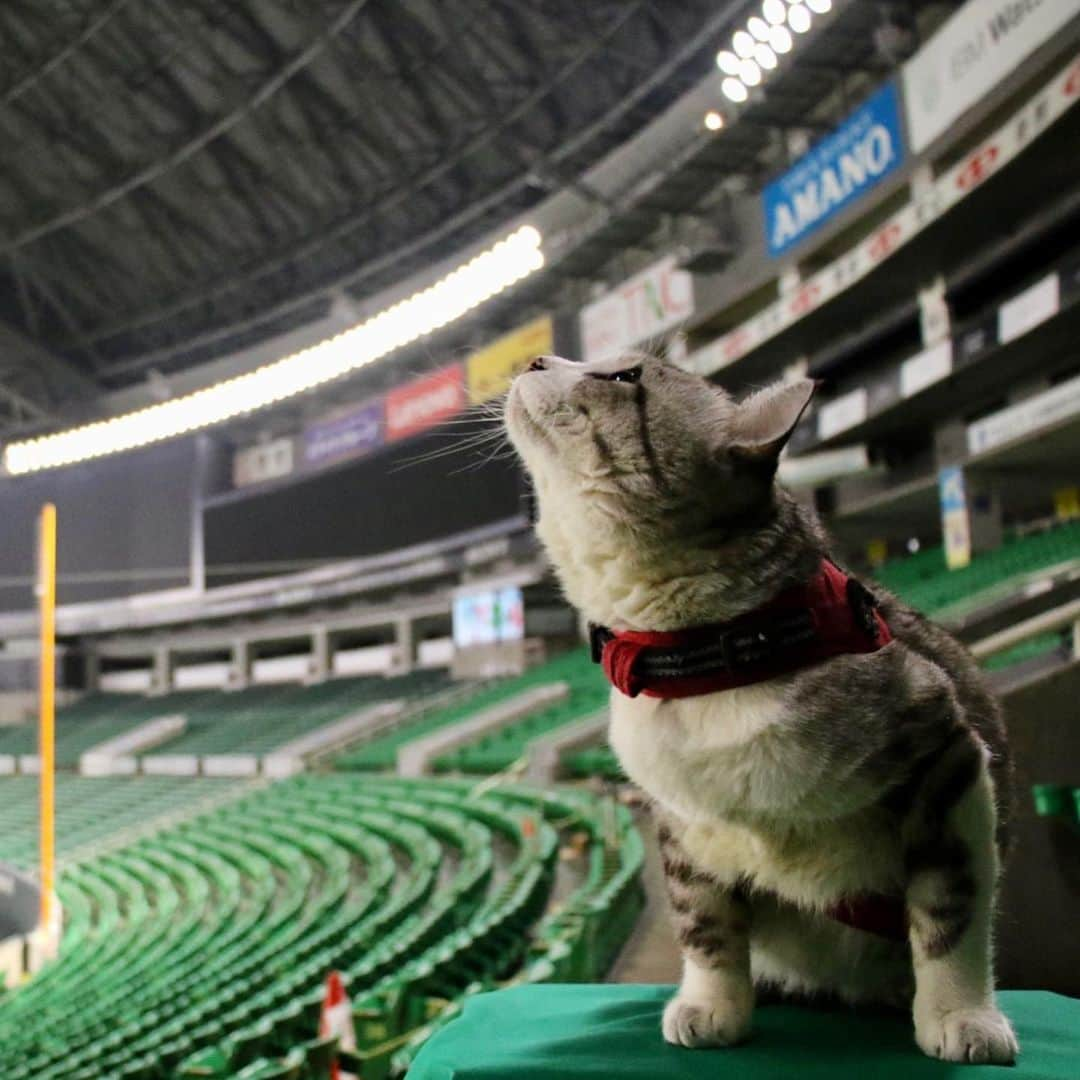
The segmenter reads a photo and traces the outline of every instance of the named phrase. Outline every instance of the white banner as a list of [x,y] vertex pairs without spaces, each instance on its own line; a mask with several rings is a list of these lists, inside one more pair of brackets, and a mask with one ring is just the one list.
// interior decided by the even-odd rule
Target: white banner
[[285,437],[236,451],[233,457],[233,485],[238,488],[289,475],[293,470],[294,463],[293,442],[291,438]]
[[669,256],[624,282],[613,290],[582,309],[580,316],[583,361],[593,361],[613,357],[678,325],[694,313],[692,276],[689,272],[679,269],[673,256]]
[[968,450],[973,455],[982,453],[1056,424],[1080,413],[1080,375],[971,424],[967,430]]
[[994,133],[943,174],[921,194],[895,212],[869,236],[797,287],[715,342],[689,355],[684,366],[705,375],[718,371],[746,355],[863,279],[903,246],[1015,158],[1047,128],[1080,99],[1080,58],[1075,58]]
[[970,0],[904,65],[902,74],[910,148],[918,154],[1017,67],[1022,61],[1080,13],[1080,0]]

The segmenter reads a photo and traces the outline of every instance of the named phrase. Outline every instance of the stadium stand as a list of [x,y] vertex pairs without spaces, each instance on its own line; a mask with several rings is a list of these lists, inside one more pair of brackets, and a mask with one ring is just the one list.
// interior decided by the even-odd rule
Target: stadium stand
[[[400,749],[409,743],[461,722],[530,690],[565,682],[570,689],[566,700],[534,713],[491,734],[482,736],[474,743],[436,760],[435,768],[442,771],[495,772],[517,760],[530,738],[603,707],[607,694],[606,684],[584,650],[576,649],[532,668],[521,676],[499,680],[472,693],[464,691],[452,706],[427,710],[391,731],[367,741],[335,759],[337,768],[370,771],[394,770]],[[491,746],[498,747],[494,755],[476,768],[465,767],[461,762],[474,762],[472,746],[485,748]]]
[[942,547],[935,546],[879,567],[875,572],[877,579],[907,602],[946,622],[964,615],[1002,598],[1019,597],[1034,576],[1048,574],[1056,570],[1077,571],[1080,567],[1080,521],[1069,521],[1031,533],[1008,536],[999,548],[974,556],[969,565],[957,570],[947,569]]
[[[81,755],[98,744],[130,730],[140,724],[155,717],[186,712],[211,697],[206,691],[179,691],[166,698],[149,698],[133,695],[105,693],[92,694],[58,711],[56,721],[56,761],[59,768],[75,768]],[[18,757],[37,754],[37,733],[35,724],[23,723],[0,727],[0,756]]]
[[[66,867],[59,886],[67,923],[61,958],[20,991],[0,998],[0,1074],[9,1077],[316,1076],[328,1048],[315,1037],[326,973],[342,970],[362,1022],[361,1052],[369,1057],[365,1075],[433,1023],[444,1006],[464,994],[516,979],[595,978],[607,967],[640,908],[641,845],[625,811],[581,793],[554,794],[513,788],[475,795],[459,783],[388,781],[342,774],[293,778],[252,792],[243,785],[223,804]],[[96,808],[79,846],[129,825],[139,801],[160,793],[162,813],[186,787],[185,804],[194,811],[193,794],[216,782],[149,778],[86,780],[66,780],[84,812]],[[590,840],[577,887],[564,897],[556,915],[542,918],[552,888],[559,835],[583,829]],[[6,836],[31,832],[29,817],[8,814]],[[27,794],[25,779],[9,779],[4,794]],[[25,860],[30,843],[25,835],[7,852]]]
[[200,755],[241,752],[259,755],[264,754],[311,730],[376,703],[389,700],[410,700],[436,690],[444,683],[445,675],[435,671],[420,671],[395,677],[365,676],[329,680],[312,686],[261,686],[226,694],[215,694],[187,712],[188,726],[183,735],[161,747],[161,753]]

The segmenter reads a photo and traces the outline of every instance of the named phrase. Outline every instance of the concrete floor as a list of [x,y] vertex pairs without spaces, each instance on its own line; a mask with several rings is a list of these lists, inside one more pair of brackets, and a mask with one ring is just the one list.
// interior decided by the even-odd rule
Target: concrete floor
[[676,983],[680,974],[679,954],[669,920],[663,874],[653,821],[647,810],[640,809],[634,812],[636,822],[645,842],[646,856],[644,875],[646,906],[630,939],[624,947],[607,977],[608,981],[630,983]]

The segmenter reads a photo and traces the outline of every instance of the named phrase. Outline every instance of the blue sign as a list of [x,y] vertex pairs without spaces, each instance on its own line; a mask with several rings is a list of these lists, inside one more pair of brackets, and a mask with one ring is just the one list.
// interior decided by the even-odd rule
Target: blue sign
[[836,131],[819,142],[786,173],[768,185],[762,193],[767,245],[770,256],[778,256],[810,235],[842,209],[857,200],[900,166],[905,156],[896,84],[890,81],[853,112]]
[[304,432],[304,461],[307,466],[321,466],[363,454],[383,443],[383,403],[381,398],[309,425]]

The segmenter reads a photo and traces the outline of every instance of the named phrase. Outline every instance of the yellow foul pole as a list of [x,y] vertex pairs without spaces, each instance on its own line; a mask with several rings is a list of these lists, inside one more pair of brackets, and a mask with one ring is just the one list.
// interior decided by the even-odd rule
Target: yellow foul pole
[[39,605],[40,647],[39,682],[39,748],[40,770],[39,783],[40,923],[46,928],[51,919],[55,860],[54,842],[55,836],[54,813],[55,798],[54,777],[55,671],[56,537],[56,509],[52,503],[43,505],[39,521]]

